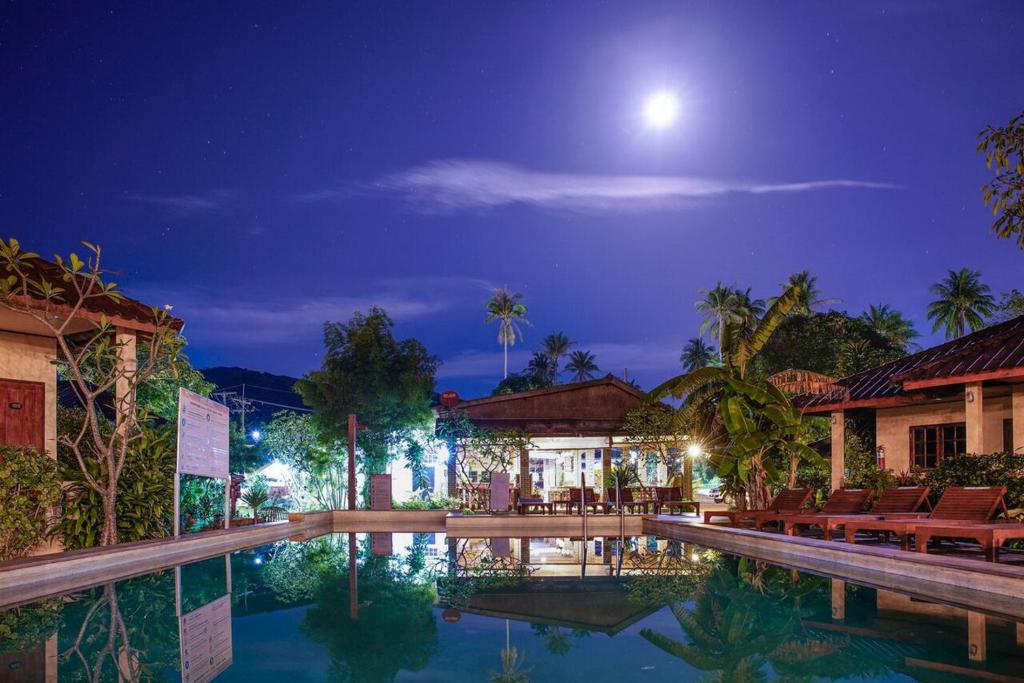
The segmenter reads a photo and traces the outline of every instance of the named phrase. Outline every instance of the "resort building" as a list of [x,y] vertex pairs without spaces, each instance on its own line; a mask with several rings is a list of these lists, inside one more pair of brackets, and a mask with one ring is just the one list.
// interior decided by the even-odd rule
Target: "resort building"
[[874,421],[875,429],[875,449],[879,466],[897,473],[933,469],[945,456],[964,453],[981,454],[1004,451],[1013,452],[1024,447],[1024,320],[1022,316],[839,380],[815,393],[798,396],[795,400],[805,414],[831,416],[832,488],[841,487],[844,476],[846,418],[859,417]]

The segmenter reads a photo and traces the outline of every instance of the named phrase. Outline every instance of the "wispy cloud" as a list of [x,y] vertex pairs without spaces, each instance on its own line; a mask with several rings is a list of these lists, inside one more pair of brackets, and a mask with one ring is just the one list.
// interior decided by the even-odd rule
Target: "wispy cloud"
[[198,194],[168,195],[140,194],[127,194],[123,197],[128,201],[153,206],[165,209],[177,215],[183,216],[221,212],[230,206],[236,199],[235,193],[227,190],[216,190]]
[[502,162],[466,159],[448,159],[435,161],[385,176],[370,184],[321,190],[296,197],[302,201],[346,200],[358,196],[376,193],[400,198],[425,211],[449,211],[476,210],[519,204],[546,208],[588,211],[677,209],[729,194],[797,193],[845,188],[884,190],[899,189],[896,184],[840,178],[780,183],[734,181],[690,176],[603,175],[558,173],[534,170]]

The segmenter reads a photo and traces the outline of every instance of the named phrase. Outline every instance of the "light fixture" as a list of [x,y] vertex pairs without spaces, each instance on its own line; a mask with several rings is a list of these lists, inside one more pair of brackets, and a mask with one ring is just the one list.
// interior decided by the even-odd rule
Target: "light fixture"
[[251,432],[251,436],[253,440],[253,441],[258,442],[261,438],[261,434],[260,430],[254,430]]
[[687,456],[694,458],[699,457],[703,454],[703,449],[699,443],[693,443],[688,446],[687,451]]
[[965,397],[967,402],[972,403],[975,401],[975,395],[974,391],[967,391]]

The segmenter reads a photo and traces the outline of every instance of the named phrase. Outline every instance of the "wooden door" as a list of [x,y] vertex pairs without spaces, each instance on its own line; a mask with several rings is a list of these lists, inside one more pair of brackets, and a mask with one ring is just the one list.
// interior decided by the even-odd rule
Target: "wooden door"
[[41,451],[45,450],[45,385],[41,383],[0,379],[0,444],[9,445],[25,445],[34,447]]

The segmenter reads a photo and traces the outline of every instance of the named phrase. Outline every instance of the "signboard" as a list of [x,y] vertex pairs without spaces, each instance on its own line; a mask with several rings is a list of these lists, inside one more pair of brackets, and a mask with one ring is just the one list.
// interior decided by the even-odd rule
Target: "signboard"
[[392,509],[392,482],[390,474],[374,474],[370,476],[370,509],[379,511]]
[[492,473],[490,479],[490,511],[507,511],[510,503],[509,487],[510,481],[510,475],[507,473]]
[[229,478],[228,452],[229,434],[229,418],[230,412],[228,407],[183,388],[179,388],[177,456],[177,472],[182,473],[224,479]]
[[511,556],[510,539],[506,537],[501,538],[494,538],[490,539],[490,546],[493,558],[494,557],[506,558]]
[[231,595],[227,594],[199,608],[179,617],[180,648],[181,660],[181,678],[184,683],[206,683],[224,671],[232,664],[233,658],[231,620]]

